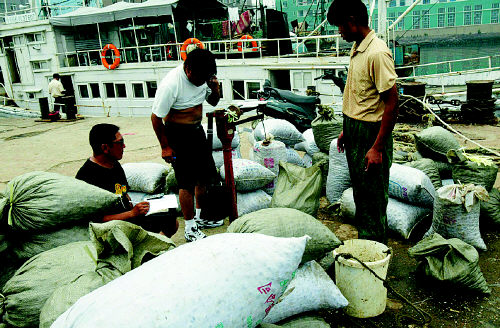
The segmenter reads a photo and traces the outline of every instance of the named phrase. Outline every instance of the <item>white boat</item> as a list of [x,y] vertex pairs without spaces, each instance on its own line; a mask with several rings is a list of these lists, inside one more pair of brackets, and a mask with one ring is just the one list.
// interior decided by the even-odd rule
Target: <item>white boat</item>
[[[73,94],[78,113],[84,116],[149,116],[157,85],[168,71],[182,63],[181,50],[184,41],[180,27],[190,23],[190,19],[174,16],[177,0],[149,0],[142,3],[119,2],[103,8],[83,7],[72,12],[48,18],[41,18],[32,14],[9,19],[10,23],[0,25],[1,54],[0,63],[7,95],[19,107],[40,113],[40,98],[49,98],[48,83],[55,72],[60,74],[68,94]],[[217,56],[218,76],[222,89],[222,99],[217,107],[224,107],[234,102],[256,98],[255,91],[261,89],[265,80],[269,79],[273,86],[303,94],[309,89],[313,89],[320,94],[321,102],[339,108],[342,102],[340,89],[329,80],[317,79],[330,69],[336,77],[346,73],[349,62],[348,54],[340,48],[341,35],[315,35],[291,38],[287,37],[213,40],[202,40],[204,47],[209,49]],[[499,55],[490,57],[486,66],[469,70],[454,71],[455,64],[449,62],[435,64],[448,67],[446,74],[428,74],[419,66],[409,67],[414,73],[413,80],[423,79],[426,83],[446,85],[456,83],[464,84],[471,79],[489,79],[496,80],[500,78]],[[106,44],[116,45],[120,55],[119,67],[109,69],[102,65],[102,50]],[[108,50],[110,63],[117,58]],[[205,104],[207,110],[211,110],[211,105]]]

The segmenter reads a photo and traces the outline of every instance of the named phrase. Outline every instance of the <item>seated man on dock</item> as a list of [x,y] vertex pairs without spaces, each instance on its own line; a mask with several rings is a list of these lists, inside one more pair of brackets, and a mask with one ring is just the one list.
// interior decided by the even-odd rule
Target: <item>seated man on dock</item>
[[169,237],[173,236],[176,232],[178,228],[178,223],[175,217],[171,217],[165,213],[158,213],[145,216],[149,210],[149,202],[141,202],[133,206],[130,201],[130,197],[127,195],[128,185],[124,170],[118,161],[122,159],[125,146],[123,137],[119,131],[119,127],[112,124],[98,124],[93,126],[89,134],[89,141],[93,150],[93,154],[78,171],[76,178],[111,192],[121,195],[127,207],[117,213],[111,213],[103,217],[104,222],[115,220],[126,220],[142,227],[146,230],[163,234]]
[[[160,143],[162,158],[168,163],[172,164],[179,187],[179,198],[181,207],[186,224],[185,229],[185,239],[189,242],[207,237],[199,228],[208,228],[223,225],[224,221],[206,221],[201,219],[203,204],[203,197],[207,186],[217,173],[212,155],[211,145],[208,144],[205,133],[201,124],[203,111],[201,106],[205,100],[214,107],[220,99],[219,83],[215,75],[217,70],[214,56],[210,51],[202,49],[195,49],[188,54],[184,63],[173,69],[163,78],[158,88],[153,104],[151,119],[154,131]],[[196,199],[196,214],[193,205],[193,194]]]

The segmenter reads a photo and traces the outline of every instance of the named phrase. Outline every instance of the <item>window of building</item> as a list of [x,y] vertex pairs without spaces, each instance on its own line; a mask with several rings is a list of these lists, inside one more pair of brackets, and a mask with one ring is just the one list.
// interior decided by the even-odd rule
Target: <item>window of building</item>
[[260,82],[246,82],[246,93],[247,99],[258,99],[256,91],[260,90],[261,89]]
[[23,35],[15,35],[17,36],[13,36],[13,40],[14,46],[20,46],[25,44],[25,43],[24,39],[25,40]]
[[244,88],[244,81],[234,80],[232,82],[233,100],[244,100],[244,93],[245,95]]
[[389,3],[389,7],[395,7],[396,5],[396,0],[391,0]]
[[400,0],[399,3],[400,6],[406,6],[406,0]]
[[146,81],[146,86],[147,94],[148,98],[154,98],[156,93],[157,87],[157,82],[155,81]]
[[472,6],[468,5],[466,6],[464,6],[464,25],[471,25],[472,23]]
[[32,61],[31,63],[33,72],[34,71],[38,71],[49,70],[49,65],[48,61]]
[[127,98],[126,87],[125,83],[116,83],[115,86],[116,92],[116,96],[119,98]]
[[296,89],[305,89],[309,86],[311,86],[313,81],[312,78],[312,72],[304,72],[300,71],[298,72],[293,72],[293,88]]
[[90,89],[92,94],[92,98],[100,98],[100,93],[99,84],[97,83],[89,83]]
[[106,97],[109,98],[115,98],[115,92],[114,83],[104,83],[104,85],[106,93]]
[[372,17],[371,26],[371,28],[375,30],[375,32],[378,32],[378,14],[376,13],[374,13]]
[[17,9],[17,5],[15,4],[11,4],[10,7],[10,11],[16,11]]
[[30,99],[34,99],[35,97],[35,93],[33,92],[27,92],[26,95],[27,93],[27,98]]
[[439,0],[439,2],[444,3],[442,2],[447,2],[447,0]]
[[420,20],[421,20],[420,16],[420,12],[419,10],[415,10],[413,11],[412,20],[412,29],[420,29]]
[[[398,23],[396,27],[396,30],[403,30],[404,28],[404,19],[405,18],[401,19]],[[398,12],[398,17],[399,17],[403,14],[402,10],[401,12]]]
[[41,43],[45,41],[44,34],[43,32],[38,32],[40,33],[29,33],[25,34],[27,42],[28,43]]
[[396,13],[394,12],[388,12],[387,15],[387,26],[389,26],[393,24],[396,19]]
[[448,7],[447,10],[447,26],[455,26],[455,7]]
[[424,10],[422,16],[422,28],[430,28],[430,17],[429,10]]
[[445,8],[438,8],[438,19],[437,26],[440,27],[444,27],[445,25]]
[[425,4],[429,4],[430,2],[430,0],[423,0],[423,2],[421,3]]
[[140,83],[132,83],[132,86],[134,98],[145,98],[144,88],[144,84],[142,82]]
[[297,13],[297,17],[304,17],[306,12],[306,10],[298,10]]
[[87,84],[82,84],[78,85],[79,95],[80,93],[80,98],[90,98],[90,96]]
[[287,1],[282,1],[282,4],[283,8],[288,8],[288,4]]
[[500,3],[494,3],[492,4],[491,19],[491,23],[499,23],[499,13]]
[[475,5],[474,8],[474,24],[481,24],[482,22],[482,5]]

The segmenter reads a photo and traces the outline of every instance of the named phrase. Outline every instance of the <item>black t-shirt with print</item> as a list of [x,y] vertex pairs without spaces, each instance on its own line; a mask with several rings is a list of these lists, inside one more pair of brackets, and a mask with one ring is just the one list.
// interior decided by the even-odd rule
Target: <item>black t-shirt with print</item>
[[88,159],[76,174],[76,178],[116,194],[125,195],[128,190],[128,185],[124,170],[123,169],[119,162],[116,162],[113,168],[106,168],[95,163]]

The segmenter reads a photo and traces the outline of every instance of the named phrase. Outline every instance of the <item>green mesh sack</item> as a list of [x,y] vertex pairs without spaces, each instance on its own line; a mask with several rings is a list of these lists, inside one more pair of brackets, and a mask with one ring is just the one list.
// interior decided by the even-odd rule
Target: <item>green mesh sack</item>
[[424,158],[419,160],[406,163],[404,165],[412,167],[420,170],[424,172],[430,179],[433,185],[436,190],[440,188],[442,186],[440,173],[435,163],[436,162],[432,160],[427,158]]
[[311,122],[311,126],[313,131],[314,139],[318,148],[323,152],[328,154],[331,142],[331,141],[339,136],[343,129],[343,120],[342,116],[336,116],[329,114],[320,114]]
[[[54,173],[36,171],[16,177],[8,183],[4,192],[4,197],[7,198],[7,202],[0,203],[0,218],[0,223],[7,223],[10,229],[20,231],[35,231],[52,230],[66,223],[84,220],[90,221],[97,218],[101,218],[104,214],[121,206],[121,198],[117,195],[77,179]],[[2,229],[6,224],[0,224],[0,234]]]
[[307,242],[306,248],[303,256],[302,263],[322,258],[326,252],[332,251],[342,243],[333,232],[312,216],[295,209],[287,208],[269,208],[253,212],[242,216],[232,222],[228,228],[227,232],[238,233],[259,233],[276,237],[300,237],[308,234],[312,239]]
[[417,271],[425,276],[448,285],[450,289],[466,291],[474,291],[487,294],[492,293],[489,288],[479,267],[479,255],[476,249],[472,246],[456,238],[446,239],[437,233],[433,233],[408,250],[408,254],[419,262]]
[[282,321],[276,324],[261,324],[259,328],[319,328],[330,328],[331,326],[322,318],[318,316],[314,315],[298,315],[300,316],[295,316]]
[[480,208],[480,223],[486,222],[485,223],[493,225],[500,226],[500,192],[498,188],[493,188],[489,193],[489,199],[486,201],[481,201]]
[[492,163],[488,165],[486,164],[482,164],[471,161],[467,161],[455,164],[452,169],[452,177],[455,182],[465,184],[471,184],[483,186],[489,192],[493,187],[495,183],[498,171],[498,167],[496,164]]
[[451,132],[439,126],[432,126],[434,127],[427,128],[415,135],[415,139],[416,147],[419,153],[426,158],[429,158],[438,161],[447,162],[447,154],[450,149],[459,149],[460,145]]

